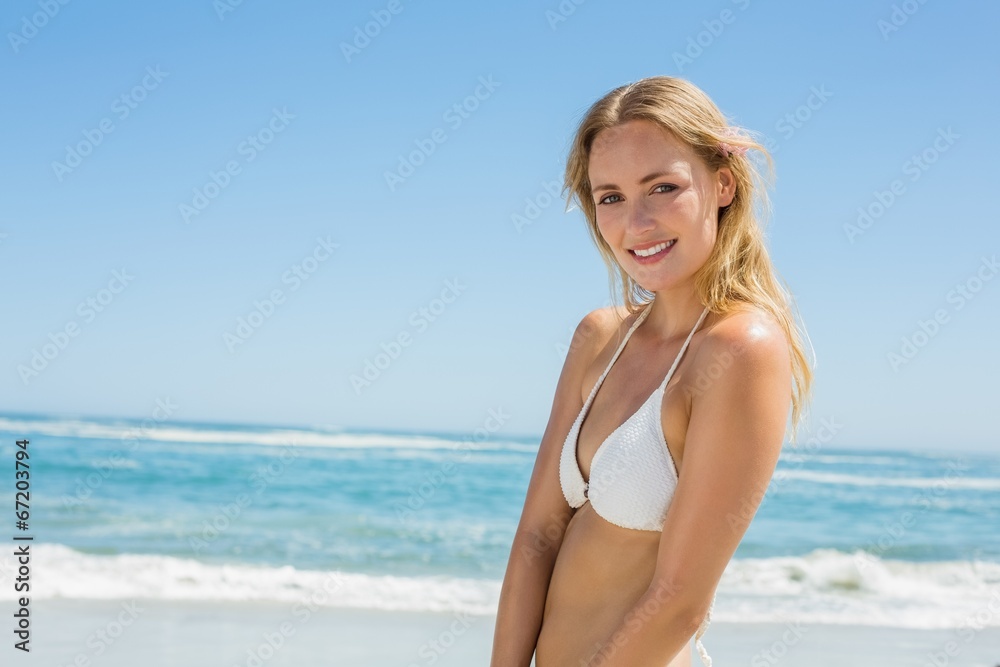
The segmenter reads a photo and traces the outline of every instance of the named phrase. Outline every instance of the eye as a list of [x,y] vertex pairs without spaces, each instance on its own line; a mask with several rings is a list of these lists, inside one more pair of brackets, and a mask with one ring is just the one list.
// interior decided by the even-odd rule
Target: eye
[[[665,193],[671,192],[677,189],[676,185],[663,183],[656,186],[655,185],[654,192]],[[608,201],[609,198],[614,197],[620,197],[620,195],[614,194],[610,194],[597,201],[598,205],[616,203],[613,201]],[[665,190],[661,190],[661,188],[668,188]]]

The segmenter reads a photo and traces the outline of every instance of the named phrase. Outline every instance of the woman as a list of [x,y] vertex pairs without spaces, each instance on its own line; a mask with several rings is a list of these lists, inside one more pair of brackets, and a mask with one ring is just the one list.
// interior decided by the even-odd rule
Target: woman
[[542,439],[501,589],[491,667],[528,667],[534,655],[536,666],[689,667],[692,637],[704,665],[712,665],[701,639],[710,619],[716,586],[764,496],[779,456],[791,403],[793,439],[813,377],[790,311],[791,295],[782,288],[769,260],[755,203],[768,204],[759,173],[745,152],[751,148],[772,159],[758,142],[734,129],[704,92],[685,80],[660,75],[619,87],[595,103],[582,120],[568,158],[565,184],[585,215],[593,239],[624,295],[625,309],[602,308],[587,314],[578,325],[557,386],[549,422]]

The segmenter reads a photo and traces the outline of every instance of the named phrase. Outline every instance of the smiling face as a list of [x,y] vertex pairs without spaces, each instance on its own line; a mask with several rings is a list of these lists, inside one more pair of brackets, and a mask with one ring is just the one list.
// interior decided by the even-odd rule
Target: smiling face
[[732,202],[736,183],[728,166],[712,172],[689,146],[651,121],[639,119],[602,130],[594,138],[589,158],[588,171],[599,231],[621,265],[637,284],[652,292],[676,287],[690,279],[709,257],[716,240],[718,209]]

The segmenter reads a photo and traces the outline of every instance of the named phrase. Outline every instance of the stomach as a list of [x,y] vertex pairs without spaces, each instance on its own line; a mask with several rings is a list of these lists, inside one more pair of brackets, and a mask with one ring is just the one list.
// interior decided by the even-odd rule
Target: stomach
[[[661,534],[657,532],[624,528],[606,521],[595,512],[589,501],[576,510],[569,522],[553,570],[545,603],[542,623],[535,651],[535,667],[557,667],[585,665],[591,660],[597,665],[616,650],[611,635],[618,630],[628,614],[646,591],[652,581]],[[683,649],[672,660],[664,662],[664,667],[690,667],[690,649]]]

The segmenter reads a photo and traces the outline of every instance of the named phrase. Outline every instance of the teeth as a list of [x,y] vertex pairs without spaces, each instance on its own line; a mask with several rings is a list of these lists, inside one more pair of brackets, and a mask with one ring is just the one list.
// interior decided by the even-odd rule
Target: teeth
[[661,243],[646,249],[637,249],[633,251],[637,256],[646,257],[654,255],[671,246],[675,243],[675,240],[667,242]]

